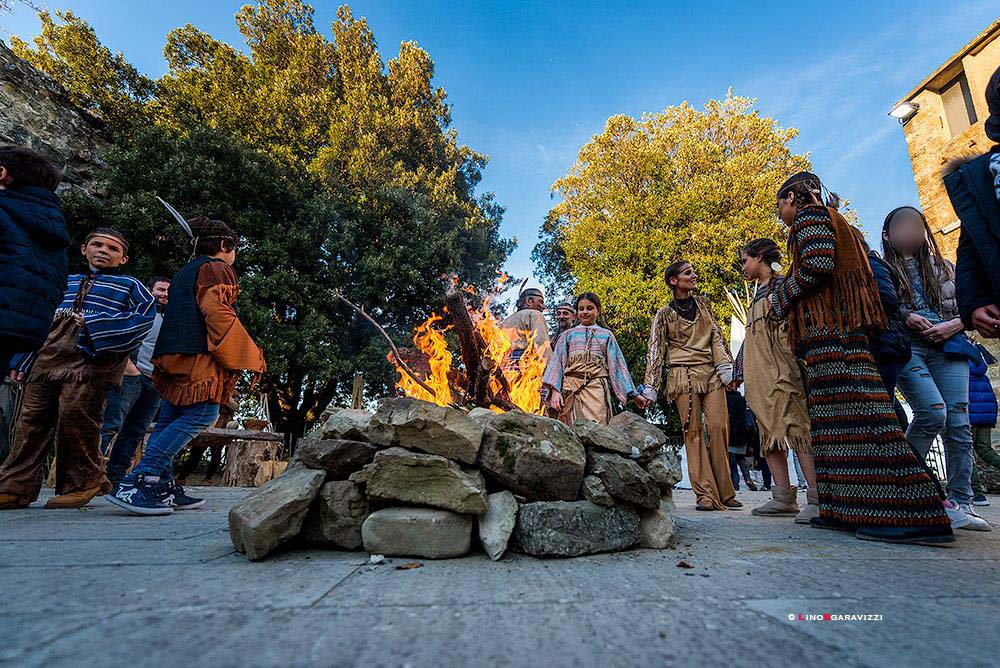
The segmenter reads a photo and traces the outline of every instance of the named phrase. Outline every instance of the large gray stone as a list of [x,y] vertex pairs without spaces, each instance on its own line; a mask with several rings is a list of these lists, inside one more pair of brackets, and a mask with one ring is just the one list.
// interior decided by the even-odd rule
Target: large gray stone
[[630,457],[638,457],[641,451],[638,447],[634,446],[621,430],[606,426],[584,419],[579,419],[573,424],[572,429],[585,447],[614,452]]
[[456,557],[466,554],[470,548],[472,523],[470,517],[445,510],[428,508],[395,507],[379,510],[369,515],[362,526],[363,545],[368,553],[392,556],[410,556],[434,559]]
[[492,420],[498,416],[498,413],[486,408],[478,407],[474,407],[467,415],[467,417],[476,422],[485,428]]
[[668,449],[663,452],[654,456],[641,466],[654,478],[662,494],[669,493],[675,484],[679,483],[683,478],[680,455],[672,449]]
[[614,416],[609,423],[609,427],[618,430],[626,436],[632,445],[638,448],[641,456],[645,457],[658,453],[666,443],[666,437],[660,429],[634,413],[625,411]]
[[378,451],[377,447],[364,442],[348,440],[302,439],[297,445],[294,459],[305,467],[327,471],[331,479],[345,479],[353,473],[361,469],[372,461]]
[[408,503],[438,507],[460,513],[480,514],[486,512],[486,486],[482,475],[478,470],[466,471],[445,457],[413,452],[398,447],[380,451],[366,470],[367,475],[366,492],[369,498],[400,501]]
[[475,464],[483,436],[483,426],[457,410],[408,397],[388,398],[381,402],[377,411],[372,418],[368,433],[369,439],[372,443],[384,446],[397,446],[442,456],[468,464]]
[[520,410],[513,410],[498,416],[487,427],[479,458],[479,466],[505,487],[530,500],[576,500],[584,474],[586,455],[583,445],[567,426],[553,419],[530,414]]
[[663,549],[668,547],[675,531],[675,515],[676,511],[674,503],[671,497],[663,497],[660,501],[657,509],[640,513],[640,530],[641,536],[640,547],[655,549]]
[[589,473],[599,478],[610,495],[614,498],[647,509],[654,509],[658,506],[660,495],[659,489],[654,478],[636,463],[615,454],[596,451],[590,451],[588,455],[587,469]]
[[237,551],[243,552],[251,560],[260,560],[281,544],[299,534],[310,506],[326,477],[326,472],[305,468],[296,468],[286,471],[283,475],[264,484],[230,509],[228,517],[231,540]]
[[362,546],[361,526],[369,512],[369,504],[359,485],[351,481],[339,480],[326,483],[321,488],[305,520],[302,535],[311,542],[354,550]]
[[587,501],[563,502],[565,501],[528,503],[520,507],[515,531],[516,542],[521,550],[531,555],[569,557],[628,549],[638,544],[640,540],[640,523],[638,513],[630,508],[600,506]]
[[353,409],[345,408],[333,411],[323,424],[319,434],[322,439],[364,441],[368,441],[368,432],[373,414],[361,409]]
[[608,492],[602,481],[597,476],[589,475],[584,477],[582,488],[584,498],[593,503],[600,505],[611,506],[615,505],[614,500]]
[[513,494],[507,490],[488,495],[487,500],[487,512],[478,518],[479,536],[482,547],[489,557],[494,561],[499,560],[506,550],[515,526],[518,509],[518,504]]

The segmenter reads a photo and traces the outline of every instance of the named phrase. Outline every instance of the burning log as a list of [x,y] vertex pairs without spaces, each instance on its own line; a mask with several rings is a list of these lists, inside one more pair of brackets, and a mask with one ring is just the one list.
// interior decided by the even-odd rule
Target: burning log
[[488,344],[473,321],[464,295],[462,290],[458,289],[456,281],[449,281],[446,290],[446,305],[451,324],[459,340],[460,352],[468,381],[467,392],[475,406],[487,408],[494,406],[503,410],[510,410],[516,407],[510,398],[510,385],[503,372],[502,368],[487,354]]

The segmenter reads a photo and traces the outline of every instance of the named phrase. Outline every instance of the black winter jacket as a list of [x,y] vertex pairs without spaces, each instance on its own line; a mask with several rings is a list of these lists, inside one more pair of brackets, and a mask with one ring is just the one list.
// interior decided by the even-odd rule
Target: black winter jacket
[[[993,178],[988,166],[992,153],[987,153],[969,161],[944,177],[944,183],[953,207],[961,222],[961,232],[957,254],[956,273],[956,286],[959,314],[967,328],[971,328],[971,314],[978,308],[992,304],[1000,305],[1000,206],[994,188]],[[992,152],[1000,150],[997,146]]]
[[43,344],[49,332],[55,310],[61,302],[66,284],[68,267],[67,249],[70,241],[57,196],[49,190],[37,187],[0,189],[0,343],[9,352],[24,352],[36,350]]

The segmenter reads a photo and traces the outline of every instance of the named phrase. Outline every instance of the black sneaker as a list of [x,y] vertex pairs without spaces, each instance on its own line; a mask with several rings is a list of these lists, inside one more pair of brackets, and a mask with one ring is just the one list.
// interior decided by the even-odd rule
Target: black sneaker
[[115,485],[112,491],[104,496],[108,501],[134,514],[144,516],[167,515],[173,513],[174,508],[162,502],[159,491],[160,483],[146,481],[144,474],[129,473]]
[[166,504],[176,510],[183,510],[194,509],[202,507],[206,504],[206,500],[193,497],[186,494],[182,486],[172,479],[168,479],[160,482],[160,501]]

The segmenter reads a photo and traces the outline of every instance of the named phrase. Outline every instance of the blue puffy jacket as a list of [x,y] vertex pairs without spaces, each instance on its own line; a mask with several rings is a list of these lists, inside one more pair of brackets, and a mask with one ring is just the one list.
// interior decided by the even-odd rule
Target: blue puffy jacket
[[31,351],[40,347],[48,335],[55,310],[62,300],[67,278],[68,264],[67,250],[70,241],[57,195],[37,186],[11,189],[0,189],[0,344],[9,351]]
[[986,374],[988,368],[985,361],[981,361],[977,364],[970,360],[969,413],[972,426],[983,426],[996,427],[998,415],[998,403],[990,381]]

